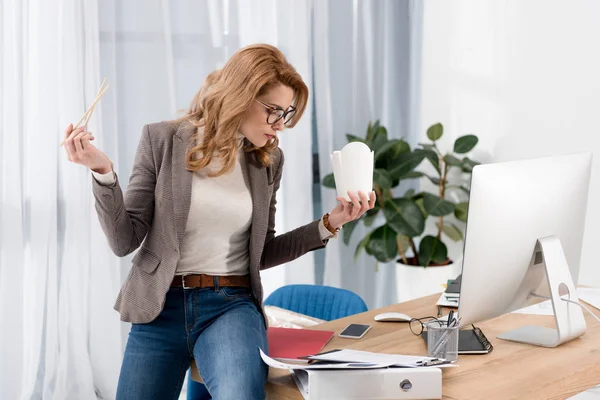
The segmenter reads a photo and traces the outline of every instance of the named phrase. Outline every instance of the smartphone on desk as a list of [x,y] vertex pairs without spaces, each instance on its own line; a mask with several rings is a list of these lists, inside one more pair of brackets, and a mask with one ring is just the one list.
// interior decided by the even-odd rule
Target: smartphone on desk
[[370,330],[371,326],[363,324],[349,324],[339,335],[339,337],[344,338],[360,339]]

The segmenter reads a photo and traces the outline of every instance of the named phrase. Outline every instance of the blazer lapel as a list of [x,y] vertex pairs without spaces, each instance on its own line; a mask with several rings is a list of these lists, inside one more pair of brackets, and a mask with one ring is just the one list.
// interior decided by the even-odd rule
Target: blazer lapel
[[250,241],[250,254],[252,265],[250,267],[259,268],[260,259],[264,245],[268,224],[270,199],[269,199],[267,175],[267,169],[257,160],[254,152],[245,153],[253,207]]
[[173,137],[172,164],[172,187],[174,210],[175,225],[179,247],[181,246],[190,208],[191,196],[191,189],[193,173],[185,168],[185,155],[190,139],[196,128],[188,123],[182,123]]

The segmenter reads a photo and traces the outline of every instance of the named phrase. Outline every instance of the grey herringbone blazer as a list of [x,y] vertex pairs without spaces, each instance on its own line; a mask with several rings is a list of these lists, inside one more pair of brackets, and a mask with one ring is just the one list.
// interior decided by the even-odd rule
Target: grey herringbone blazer
[[[142,246],[132,261],[133,265],[116,301],[115,309],[120,312],[122,321],[137,323],[147,323],[156,318],[163,308],[167,291],[175,274],[190,206],[192,177],[193,172],[186,170],[184,159],[187,147],[195,128],[190,123],[162,122],[144,126],[127,190],[123,193],[117,179],[114,185],[104,186],[92,178],[98,216],[111,248],[115,254],[122,257]],[[328,240],[321,240],[318,226],[319,220],[315,221],[282,235],[276,236],[274,230],[276,206],[275,193],[279,189],[284,159],[281,149],[274,152],[274,164],[265,169],[256,158],[254,152],[245,153],[253,207],[249,245],[250,257],[249,268],[253,298],[262,312],[263,294],[259,270],[268,268],[291,261],[312,250],[324,247]]]

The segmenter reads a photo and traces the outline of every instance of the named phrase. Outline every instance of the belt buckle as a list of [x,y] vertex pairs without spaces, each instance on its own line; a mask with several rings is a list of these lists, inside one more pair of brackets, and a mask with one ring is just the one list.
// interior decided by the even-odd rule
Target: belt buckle
[[182,285],[183,289],[193,289],[193,287],[190,287],[186,286],[185,281],[185,277],[188,275],[181,275]]

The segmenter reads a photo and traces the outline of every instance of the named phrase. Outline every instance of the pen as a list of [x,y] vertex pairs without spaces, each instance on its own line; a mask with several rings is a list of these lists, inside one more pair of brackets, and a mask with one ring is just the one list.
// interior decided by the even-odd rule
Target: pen
[[447,321],[447,326],[451,326],[450,325],[452,322],[454,314],[454,312],[452,309],[449,313]]
[[426,366],[439,365],[446,364],[450,363],[450,362],[444,359],[432,359],[430,360],[423,361],[421,360],[416,362],[416,364],[419,364],[419,366]]

